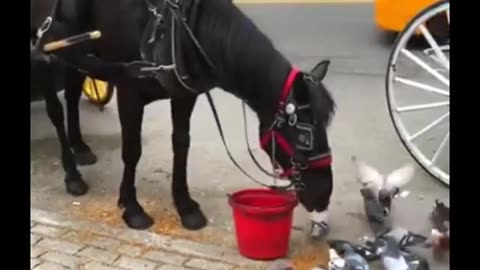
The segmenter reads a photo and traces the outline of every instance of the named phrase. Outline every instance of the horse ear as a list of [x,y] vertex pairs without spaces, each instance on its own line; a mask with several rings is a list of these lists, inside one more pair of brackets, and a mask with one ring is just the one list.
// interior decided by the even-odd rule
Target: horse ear
[[325,77],[328,70],[328,68],[330,64],[330,60],[323,60],[314,67],[311,72],[310,75],[312,78],[318,81],[322,81]]

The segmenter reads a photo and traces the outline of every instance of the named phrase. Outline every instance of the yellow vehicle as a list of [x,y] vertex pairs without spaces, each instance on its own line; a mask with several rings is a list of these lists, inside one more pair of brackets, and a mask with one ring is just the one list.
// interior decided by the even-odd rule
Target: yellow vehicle
[[378,27],[383,30],[397,32],[401,32],[411,20],[425,8],[438,1],[436,0],[375,0],[374,6],[375,18],[375,22]]
[[97,105],[103,106],[109,103],[113,95],[114,90],[114,86],[110,83],[89,77],[87,76],[84,82],[83,87],[83,92],[87,97],[90,102]]

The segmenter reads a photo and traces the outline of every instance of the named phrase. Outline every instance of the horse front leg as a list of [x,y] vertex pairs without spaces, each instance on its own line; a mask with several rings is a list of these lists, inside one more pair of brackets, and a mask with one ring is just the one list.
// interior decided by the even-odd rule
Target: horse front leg
[[193,109],[198,96],[190,96],[185,98],[171,100],[171,113],[173,128],[172,141],[172,145],[174,156],[173,162],[172,189],[172,194],[174,203],[181,220],[182,226],[190,230],[197,230],[206,226],[207,220],[205,216],[202,212],[198,203],[190,197],[187,181],[187,162],[190,143],[190,120]]
[[121,127],[122,137],[122,157],[124,165],[124,170],[120,188],[120,195],[118,203],[119,207],[124,209],[122,218],[130,228],[142,230],[147,229],[153,225],[153,219],[147,215],[137,199],[136,193],[135,182],[136,167],[140,159],[142,150],[141,139],[141,129],[145,104],[139,96],[137,91],[131,87],[119,87],[117,93],[118,109]]
[[67,107],[67,113],[68,133],[70,144],[73,149],[76,162],[80,165],[91,165],[97,163],[97,158],[88,145],[84,141],[80,130],[79,115],[79,103],[85,76],[72,69],[66,69],[65,91],[65,95]]
[[[64,114],[62,106],[55,89],[52,76],[44,76],[45,90],[45,98],[47,113],[56,130],[61,148],[61,155],[62,165],[66,174],[64,179],[67,192],[75,196],[87,194],[88,188],[76,166],[72,152],[66,135],[64,121]],[[46,70],[52,67],[45,66]]]

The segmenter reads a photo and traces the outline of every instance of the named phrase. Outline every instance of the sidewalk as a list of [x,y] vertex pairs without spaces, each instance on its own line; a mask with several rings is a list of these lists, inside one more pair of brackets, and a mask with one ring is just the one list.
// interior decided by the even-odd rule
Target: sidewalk
[[237,250],[219,247],[156,234],[149,232],[115,228],[108,225],[67,218],[52,212],[31,208],[31,269],[40,270],[62,270],[67,269],[90,270],[191,270],[228,270],[251,269],[264,269],[267,264],[262,262],[257,262],[246,259],[238,255]]

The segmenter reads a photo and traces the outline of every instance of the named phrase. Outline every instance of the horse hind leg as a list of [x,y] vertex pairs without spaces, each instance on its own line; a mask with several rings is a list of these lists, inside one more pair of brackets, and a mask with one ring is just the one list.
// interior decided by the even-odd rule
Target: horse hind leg
[[78,165],[91,165],[97,163],[97,157],[91,150],[89,146],[85,143],[81,133],[79,119],[79,103],[85,76],[72,69],[66,69],[65,92],[65,96],[67,107],[67,113],[68,133],[70,144],[73,149],[75,159]]
[[153,225],[153,219],[147,215],[142,207],[137,200],[135,184],[135,180],[136,168],[141,156],[142,147],[141,142],[141,130],[144,108],[144,102],[139,96],[137,91],[128,87],[118,87],[117,95],[119,116],[120,120],[122,136],[122,158],[124,165],[124,170],[120,188],[120,195],[118,203],[119,207],[124,209],[122,217],[128,227],[141,230],[147,229]]
[[[64,117],[62,105],[57,95],[53,79],[53,76],[45,76],[44,84],[46,82],[45,93],[45,98],[47,113],[56,130],[59,141],[60,140],[62,165],[66,174],[65,179],[65,183],[67,192],[75,196],[78,196],[86,194],[88,190],[88,186],[82,178],[82,176],[78,170],[66,135],[64,121]],[[47,69],[51,67],[46,66]]]
[[206,226],[207,220],[205,216],[202,212],[197,202],[191,198],[188,187],[186,171],[188,155],[190,143],[190,119],[197,97],[195,96],[190,96],[185,98],[171,100],[171,112],[173,128],[172,141],[172,146],[174,154],[173,167],[172,194],[175,206],[180,217],[183,227],[190,230],[197,230]]

